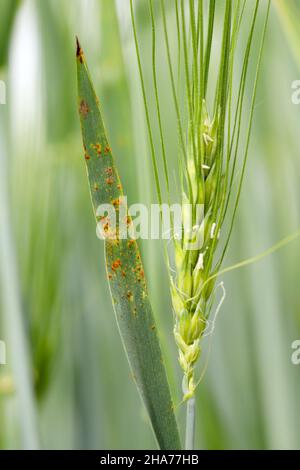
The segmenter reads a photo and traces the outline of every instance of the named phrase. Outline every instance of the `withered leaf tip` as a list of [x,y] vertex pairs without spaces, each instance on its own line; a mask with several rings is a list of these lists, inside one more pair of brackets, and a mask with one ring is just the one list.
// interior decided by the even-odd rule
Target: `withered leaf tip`
[[79,59],[82,64],[83,62],[83,51],[79,42],[79,40],[77,36],[76,37],[76,47],[77,45],[76,51],[76,55],[78,59]]

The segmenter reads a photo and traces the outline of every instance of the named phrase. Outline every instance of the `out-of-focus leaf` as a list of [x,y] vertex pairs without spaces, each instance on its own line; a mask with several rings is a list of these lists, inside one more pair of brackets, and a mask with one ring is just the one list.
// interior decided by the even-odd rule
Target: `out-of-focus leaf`
[[[105,241],[105,249],[108,279],[115,312],[118,325],[134,379],[148,412],[156,438],[161,449],[180,449],[180,441],[166,374],[163,362],[153,314],[149,300],[143,268],[138,247],[136,241],[125,239],[111,239],[110,219],[101,219],[108,236]],[[107,139],[97,99],[88,72],[82,50],[78,43],[77,57],[79,109],[88,174],[92,201],[95,214],[100,204],[111,204],[116,207],[119,214],[122,209],[122,200],[123,192],[118,174]],[[127,224],[132,223],[125,212]]]
[[47,98],[45,99],[46,111],[47,135],[49,139],[54,142],[62,141],[67,135],[71,133],[76,123],[73,104],[76,91],[69,79],[69,74],[73,67],[72,58],[72,45],[67,24],[63,17],[62,10],[58,6],[57,2],[43,1],[37,0],[35,5],[40,33],[42,51],[48,51],[42,57],[43,64],[45,72],[45,80],[47,87]]
[[10,41],[10,35],[15,15],[19,4],[19,0],[0,0],[0,68],[6,63]]
[[285,0],[275,0],[274,4],[275,4],[279,19],[282,25],[295,59],[300,68],[300,46],[299,29],[300,7],[299,2],[292,0],[287,1]]

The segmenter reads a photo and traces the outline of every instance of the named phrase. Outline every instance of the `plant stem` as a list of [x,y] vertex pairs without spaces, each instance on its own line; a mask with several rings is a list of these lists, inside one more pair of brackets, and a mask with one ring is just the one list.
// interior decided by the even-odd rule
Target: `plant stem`
[[195,434],[195,416],[196,402],[195,397],[191,397],[187,402],[186,424],[185,448],[185,450],[193,450],[194,448]]

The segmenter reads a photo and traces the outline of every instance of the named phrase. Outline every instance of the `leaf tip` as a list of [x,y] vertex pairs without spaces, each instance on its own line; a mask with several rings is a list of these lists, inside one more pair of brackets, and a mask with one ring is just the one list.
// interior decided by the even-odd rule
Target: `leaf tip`
[[84,61],[84,54],[79,41],[78,37],[76,35],[76,56],[78,60],[79,60],[82,65]]

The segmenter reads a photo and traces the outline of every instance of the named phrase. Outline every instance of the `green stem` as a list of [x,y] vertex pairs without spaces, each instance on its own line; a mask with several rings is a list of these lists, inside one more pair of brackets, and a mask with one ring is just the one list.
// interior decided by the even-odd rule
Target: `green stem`
[[194,450],[195,434],[195,419],[196,401],[194,396],[187,401],[186,422],[186,427],[185,446],[185,450]]

